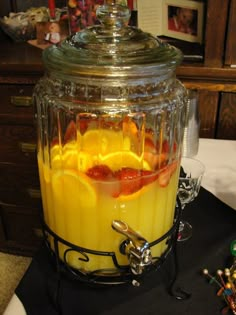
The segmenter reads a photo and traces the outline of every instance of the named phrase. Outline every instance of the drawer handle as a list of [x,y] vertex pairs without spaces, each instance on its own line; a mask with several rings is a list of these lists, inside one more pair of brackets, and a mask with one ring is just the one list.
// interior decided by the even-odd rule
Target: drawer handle
[[41,193],[39,189],[28,188],[27,191],[30,197],[34,199],[41,199]]
[[33,228],[33,232],[36,237],[42,239],[44,236],[42,230],[39,228]]
[[36,151],[36,144],[29,143],[25,142],[19,142],[19,144],[20,148],[23,153],[35,153]]
[[11,96],[11,104],[13,104],[15,106],[19,106],[28,107],[32,106],[32,97],[28,96]]

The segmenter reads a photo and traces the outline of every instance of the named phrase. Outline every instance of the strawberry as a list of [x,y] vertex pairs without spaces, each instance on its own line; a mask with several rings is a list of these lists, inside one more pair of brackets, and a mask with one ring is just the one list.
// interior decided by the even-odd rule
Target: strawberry
[[86,175],[93,179],[100,180],[111,180],[113,177],[113,173],[111,169],[106,165],[97,165],[90,168],[88,169],[86,173]]
[[156,167],[158,163],[158,155],[156,154],[154,154],[150,152],[145,151],[144,154],[144,160],[147,161],[151,168],[152,169],[156,169]]
[[162,171],[161,172],[158,179],[159,184],[161,187],[165,187],[169,184],[170,178],[171,177],[169,167],[166,168]]
[[166,187],[169,183],[171,177],[175,170],[176,170],[177,166],[177,161],[169,165],[163,170],[161,172],[159,175],[158,181],[160,186],[162,187]]
[[[120,194],[125,195],[133,194],[139,190],[144,186],[150,184],[155,181],[158,177],[158,174],[148,170],[141,170],[129,168],[123,168],[115,173],[115,177],[120,181]],[[113,195],[113,197],[118,197],[119,193],[117,196]]]
[[65,143],[66,143],[71,140],[76,139],[76,125],[74,121],[72,120],[71,120],[67,127],[64,137],[64,139]]
[[[97,165],[87,170],[86,175],[93,179],[97,180],[106,181],[110,181],[111,187],[106,186],[107,191],[115,198],[120,196],[118,195],[129,195],[134,193],[141,189],[142,187],[150,184],[154,182],[158,178],[159,174],[152,171],[146,170],[141,170],[130,168],[123,168],[119,170],[114,173],[108,166],[104,165]],[[117,185],[117,179],[120,182]]]
[[142,177],[141,179],[142,187],[146,185],[150,184],[156,180],[159,176],[159,174],[160,173],[147,170],[142,170],[141,173]]
[[164,140],[162,144],[162,153],[169,153],[170,151],[170,146],[167,140]]
[[88,128],[88,121],[85,119],[81,119],[79,123],[80,129],[79,129],[82,136],[87,130]]
[[152,169],[155,169],[158,162],[158,160],[157,151],[155,146],[151,138],[147,137],[145,138],[144,149],[144,157],[145,161],[147,161],[149,165],[150,165]]
[[165,142],[164,147],[164,151],[161,152],[161,154],[158,150],[159,144],[158,142],[156,146],[150,138],[146,138],[145,140],[144,151],[144,158],[149,164],[153,170],[157,170],[165,166],[167,162],[168,155],[167,152],[165,152],[168,148],[168,144],[169,143]]
[[133,118],[126,116],[123,120],[122,127],[124,134],[127,134],[131,136],[131,135],[137,137],[138,131],[138,129],[136,123],[131,119]]
[[94,117],[90,114],[83,113],[78,115],[77,116],[77,123],[79,126],[79,130],[82,136],[89,128],[96,128],[98,123],[98,120],[96,116]]
[[149,152],[155,154],[157,153],[157,151],[156,147],[151,139],[146,137],[145,140],[144,144],[145,152]]
[[58,145],[59,144],[59,140],[58,137],[54,137],[51,142],[51,149],[54,145]]
[[120,195],[120,184],[115,177],[115,175],[109,167],[105,165],[97,165],[87,170],[86,175],[93,179],[100,181],[101,181],[98,186],[98,189],[101,189],[101,193],[104,193],[113,197],[116,198]]
[[[171,149],[170,145],[167,140],[164,140],[162,146],[162,153],[170,153]],[[177,150],[177,145],[176,141],[174,141],[173,146],[173,152],[175,153]]]
[[120,194],[124,195],[128,195],[133,193],[137,191],[142,188],[141,179],[141,175],[140,170],[129,168],[122,168],[122,169],[118,171],[115,173],[115,177],[120,181]]

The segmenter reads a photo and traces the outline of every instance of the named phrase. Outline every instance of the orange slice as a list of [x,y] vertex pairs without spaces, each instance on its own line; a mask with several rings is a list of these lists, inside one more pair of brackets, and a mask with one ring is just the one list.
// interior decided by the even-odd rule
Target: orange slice
[[97,201],[97,197],[95,189],[94,189],[90,180],[87,176],[80,172],[77,172],[73,170],[66,170],[64,171],[57,171],[53,173],[52,180],[52,188],[54,195],[58,198],[58,202],[62,204],[66,204],[67,207],[75,208],[75,206],[79,208],[92,208],[96,206]]
[[112,171],[116,171],[124,167],[136,169],[142,169],[149,170],[151,169],[148,163],[141,157],[140,157],[131,151],[120,151],[116,152],[110,153],[104,156],[101,156],[100,159],[101,164],[104,164],[108,166]]
[[52,169],[72,169],[81,171],[86,172],[88,168],[92,167],[95,159],[92,155],[86,152],[80,151],[75,141],[67,143],[60,152],[60,148],[58,145],[54,146],[51,150],[51,165]]
[[117,201],[121,202],[125,202],[133,200],[138,200],[139,197],[147,191],[148,187],[145,186],[143,187],[139,190],[131,194],[127,195],[120,195],[117,199]]
[[52,158],[59,154],[60,150],[60,147],[57,143],[55,146],[54,144],[51,148],[51,156]]
[[96,157],[94,157],[90,154],[80,151],[77,158],[77,166],[78,170],[82,172],[86,172],[87,170],[93,166],[96,160]]
[[62,160],[63,164],[63,168],[72,169],[77,169],[78,159],[78,152],[75,150],[67,150],[67,151],[63,153]]
[[100,154],[106,154],[117,151],[124,150],[129,150],[130,148],[130,140],[128,137],[124,137],[122,131],[115,131],[111,130],[101,129],[100,130],[96,129],[97,130],[90,130],[86,132],[83,136],[81,140],[81,150],[94,154],[102,153]]

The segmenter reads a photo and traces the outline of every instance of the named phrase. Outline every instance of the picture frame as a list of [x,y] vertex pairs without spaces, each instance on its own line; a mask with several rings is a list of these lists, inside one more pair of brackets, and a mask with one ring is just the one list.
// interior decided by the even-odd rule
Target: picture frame
[[[163,35],[174,38],[191,42],[197,42],[201,44],[203,40],[203,26],[204,6],[203,2],[184,0],[163,0],[163,17],[164,15],[163,24]],[[178,18],[180,21],[182,18],[182,21],[178,22]]]
[[[155,36],[164,36],[187,41],[190,42],[202,43],[203,39],[204,6],[204,1],[184,0],[137,0],[138,22],[138,27],[144,31],[150,33]],[[186,29],[182,26],[178,28],[173,26],[178,24],[177,20],[181,10],[183,16],[184,14],[185,22],[191,23]],[[171,24],[171,19],[172,21],[172,27]]]

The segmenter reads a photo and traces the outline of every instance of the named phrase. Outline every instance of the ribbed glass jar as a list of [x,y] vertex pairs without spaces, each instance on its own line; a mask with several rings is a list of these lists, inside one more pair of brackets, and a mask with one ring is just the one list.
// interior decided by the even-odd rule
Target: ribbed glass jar
[[[150,243],[162,236],[172,227],[174,218],[185,114],[186,90],[176,78],[175,70],[183,58],[179,50],[140,30],[127,25],[130,10],[114,1],[108,1],[96,11],[102,25],[92,26],[69,37],[59,45],[47,48],[43,55],[45,74],[35,87],[34,97],[37,113],[38,137],[38,161],[45,223],[54,233],[71,244],[96,251],[107,252],[114,252],[120,266],[128,266],[130,256],[120,252],[120,244],[127,238],[112,228],[112,222],[117,219],[125,223]],[[86,273],[102,270],[117,270],[110,257],[89,255],[84,260],[73,252],[68,252],[67,263],[71,266]],[[151,248],[153,262],[164,253],[167,246],[165,240]],[[58,247],[61,260],[68,246],[62,245]]]

